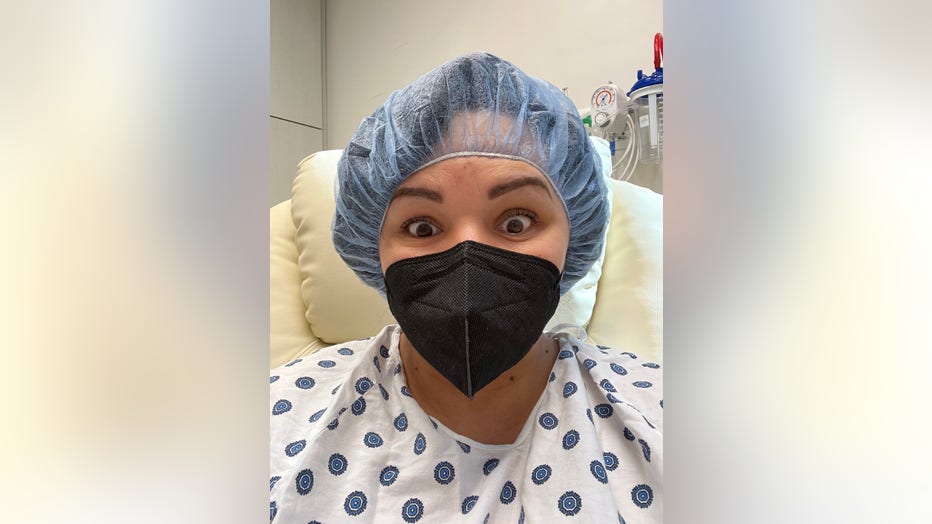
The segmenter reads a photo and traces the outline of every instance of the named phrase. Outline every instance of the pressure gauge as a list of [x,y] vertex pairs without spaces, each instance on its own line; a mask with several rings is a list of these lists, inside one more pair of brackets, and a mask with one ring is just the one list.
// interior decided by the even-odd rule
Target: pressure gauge
[[603,127],[609,125],[616,114],[621,110],[624,103],[620,98],[618,88],[611,82],[597,88],[593,94],[591,100],[591,110],[593,117],[593,124],[598,127]]
[[617,94],[612,86],[602,86],[593,94],[592,101],[592,105],[594,109],[604,111],[612,106],[617,98]]

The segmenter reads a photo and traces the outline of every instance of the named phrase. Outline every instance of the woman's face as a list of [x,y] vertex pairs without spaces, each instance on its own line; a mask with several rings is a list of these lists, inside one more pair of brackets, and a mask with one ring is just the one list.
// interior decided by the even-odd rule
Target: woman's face
[[562,271],[569,242],[569,224],[562,204],[547,178],[531,165],[521,161],[483,157],[464,157],[445,160],[417,172],[399,186],[387,211],[380,236],[380,260],[383,273],[395,262],[408,258],[445,251],[466,240],[471,240],[503,249],[547,259]]

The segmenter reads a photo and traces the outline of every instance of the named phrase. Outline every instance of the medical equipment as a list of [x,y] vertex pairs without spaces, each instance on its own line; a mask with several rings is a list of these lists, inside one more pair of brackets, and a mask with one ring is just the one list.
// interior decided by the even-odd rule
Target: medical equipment
[[663,43],[662,34],[656,33],[654,44],[654,63],[655,71],[650,75],[644,75],[642,70],[638,70],[638,80],[627,94],[634,108],[634,115],[638,128],[638,140],[640,147],[641,162],[659,163],[662,159],[663,117],[663,70],[662,63]]
[[657,33],[654,38],[654,72],[646,76],[641,69],[637,71],[637,80],[623,98],[616,85],[611,82],[598,87],[593,94],[589,110],[584,112],[584,122],[591,126],[589,133],[609,141],[613,158],[612,178],[628,181],[639,165],[653,164],[662,170],[663,144],[663,69],[662,65],[663,45],[662,33]]
[[606,85],[601,86],[593,93],[591,104],[594,124],[601,127],[607,126],[616,116],[620,112],[626,111],[626,107],[625,100],[619,96],[618,88],[611,81]]

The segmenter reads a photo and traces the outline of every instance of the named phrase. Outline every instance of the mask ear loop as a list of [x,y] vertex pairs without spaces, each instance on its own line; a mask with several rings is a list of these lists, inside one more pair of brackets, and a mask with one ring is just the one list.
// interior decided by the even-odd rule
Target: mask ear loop
[[[563,342],[570,336],[574,336],[580,341],[585,341],[587,338],[587,333],[584,327],[571,323],[560,323],[552,328],[551,330],[545,333],[553,336],[562,342]],[[572,330],[576,331],[575,335],[569,332],[567,332]]]

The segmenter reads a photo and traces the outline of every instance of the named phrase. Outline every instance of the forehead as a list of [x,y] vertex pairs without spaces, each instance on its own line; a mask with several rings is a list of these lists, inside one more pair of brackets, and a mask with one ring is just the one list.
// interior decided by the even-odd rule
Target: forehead
[[446,159],[428,166],[411,175],[398,188],[425,185],[437,186],[439,188],[448,187],[479,186],[490,187],[520,178],[534,178],[542,182],[555,199],[559,199],[559,195],[555,189],[550,179],[534,166],[526,162],[507,158],[480,156],[464,156]]

